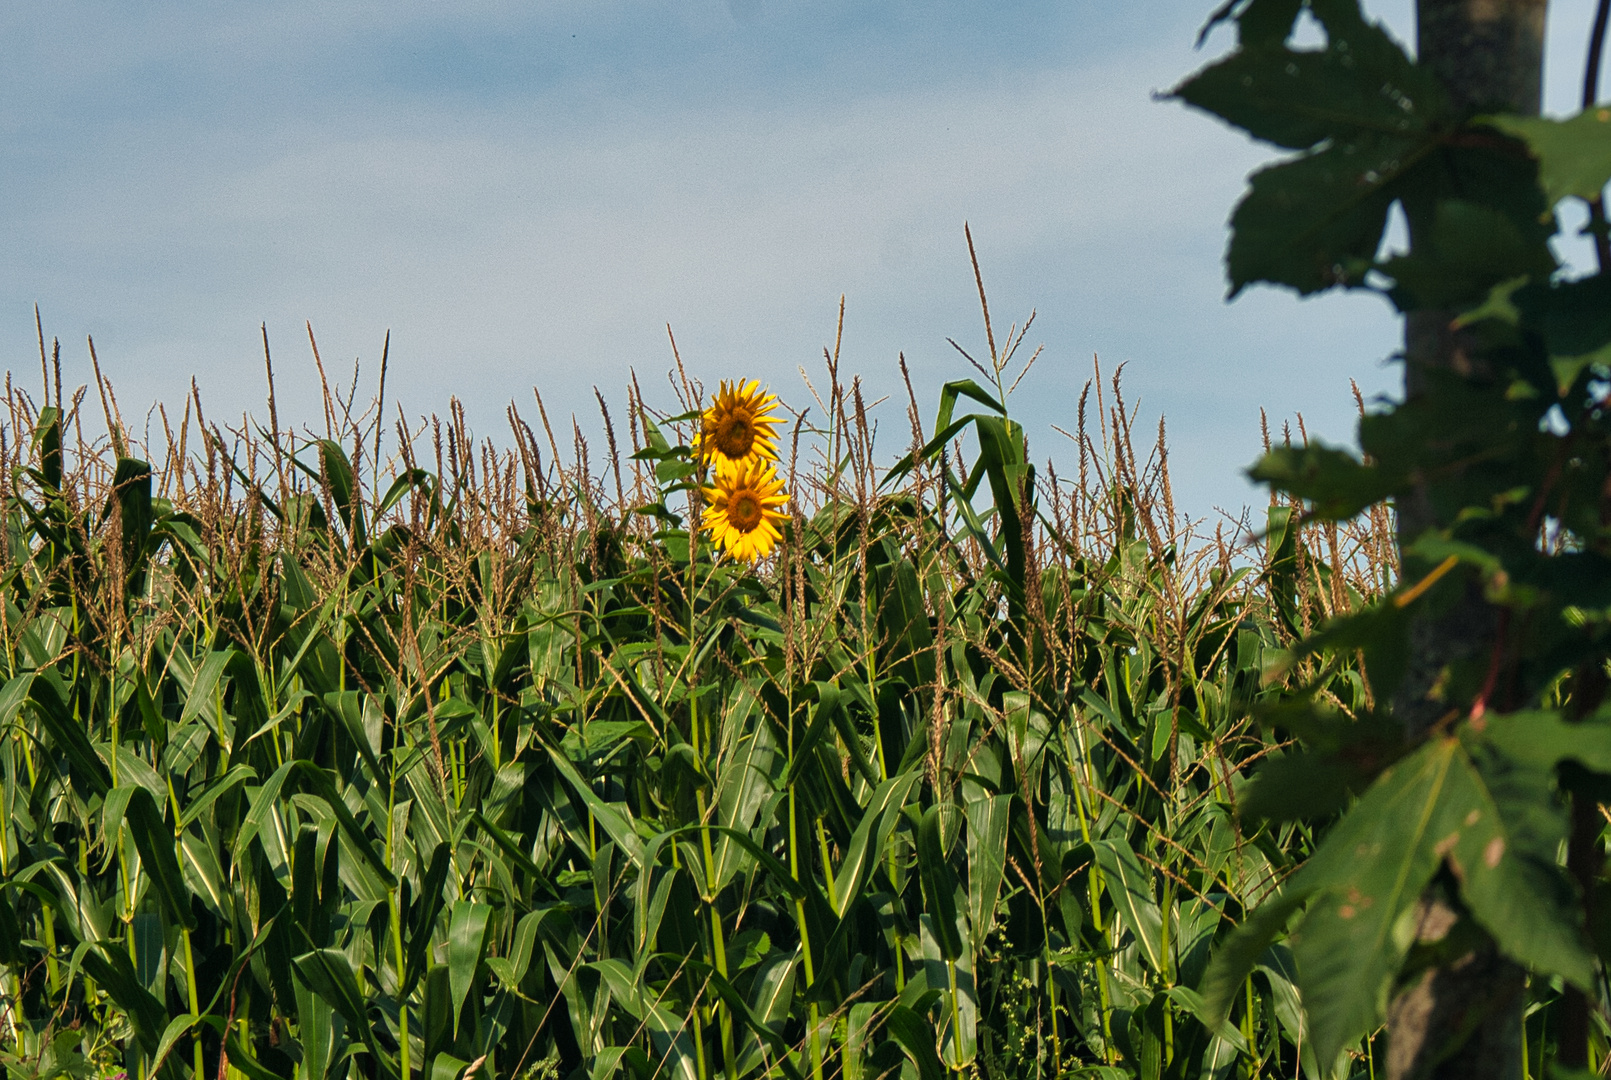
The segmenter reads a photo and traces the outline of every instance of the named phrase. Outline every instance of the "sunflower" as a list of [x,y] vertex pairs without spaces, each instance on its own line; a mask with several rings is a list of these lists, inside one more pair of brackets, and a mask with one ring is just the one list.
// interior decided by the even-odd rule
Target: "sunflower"
[[714,542],[733,558],[753,562],[769,553],[781,536],[778,526],[787,516],[775,510],[788,500],[774,466],[753,457],[749,462],[717,466],[715,487],[703,489],[708,506],[704,514],[702,528],[710,533]]
[[776,435],[772,428],[782,422],[770,414],[777,402],[776,396],[764,392],[757,381],[730,382],[723,380],[712,404],[703,411],[701,432],[697,441],[697,449],[701,457],[716,464],[738,464],[764,460],[777,460]]

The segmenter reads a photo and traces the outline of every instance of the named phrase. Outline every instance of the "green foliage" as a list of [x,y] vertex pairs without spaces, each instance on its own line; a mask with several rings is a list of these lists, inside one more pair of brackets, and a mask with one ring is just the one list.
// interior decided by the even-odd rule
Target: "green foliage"
[[[1359,457],[1315,444],[1278,446],[1253,471],[1276,491],[1257,549],[1203,536],[1174,513],[1163,450],[1139,463],[1123,398],[1097,384],[1098,441],[1079,405],[1079,481],[1039,475],[1007,406],[1017,330],[972,378],[947,384],[931,434],[913,417],[912,453],[881,475],[865,405],[832,365],[820,429],[801,426],[787,470],[793,519],[775,558],[755,569],[715,558],[698,533],[700,464],[689,454],[700,391],[685,381],[669,417],[631,393],[625,456],[607,412],[608,469],[594,471],[582,440],[570,466],[511,409],[513,451],[473,442],[458,410],[380,453],[379,421],[332,400],[322,436],[184,422],[166,446],[138,446],[114,420],[110,454],[79,440],[78,403],[9,396],[0,481],[0,1057],[10,1076],[373,1078],[874,1078],[1370,1075],[1387,996],[1426,967],[1486,939],[1531,969],[1542,1028],[1562,988],[1596,984],[1605,927],[1584,924],[1576,885],[1560,866],[1567,794],[1598,799],[1611,775],[1611,721],[1600,713],[1611,599],[1606,278],[1561,280],[1549,246],[1555,200],[1598,190],[1608,171],[1598,115],[1557,124],[1465,115],[1352,0],[1230,0],[1214,18],[1237,24],[1239,48],[1177,89],[1177,97],[1297,156],[1257,173],[1231,224],[1230,287],[1367,288],[1461,336],[1466,367],[1427,373],[1424,392],[1362,418]],[[1415,624],[1475,598],[1496,614],[1500,646],[1423,671],[1409,661]],[[1387,500],[1423,499],[1431,524],[1403,544],[1402,582]],[[1413,252],[1382,259],[1381,235],[1395,202],[1411,222]],[[1432,724],[1407,736],[1393,714],[1400,701],[1436,706]],[[1318,51],[1287,43],[1304,9],[1325,29]],[[1429,896],[1455,913],[1452,926],[1424,933]]]
[[[1607,269],[1573,281],[1562,276],[1550,245],[1559,200],[1598,198],[1611,175],[1611,113],[1598,108],[1564,121],[1466,114],[1350,0],[1228,3],[1214,19],[1239,23],[1240,47],[1178,88],[1178,98],[1299,156],[1259,172],[1234,216],[1227,266],[1232,292],[1259,281],[1310,293],[1335,286],[1378,290],[1411,317],[1409,394],[1361,417],[1362,458],[1317,444],[1271,451],[1250,474],[1300,503],[1306,520],[1341,520],[1394,503],[1403,513],[1403,583],[1365,608],[1313,630],[1275,668],[1307,663],[1326,671],[1362,660],[1376,698],[1363,710],[1339,711],[1311,689],[1264,711],[1265,721],[1306,744],[1260,771],[1242,806],[1248,818],[1318,821],[1346,806],[1309,858],[1217,952],[1204,986],[1213,1017],[1233,1007],[1241,980],[1273,949],[1290,943],[1318,1066],[1381,1024],[1391,993],[1486,941],[1532,972],[1531,1000],[1552,1006],[1564,985],[1594,995],[1604,964],[1584,920],[1585,896],[1561,863],[1568,835],[1566,801],[1590,809],[1611,790],[1600,704],[1611,667],[1606,612],[1611,610],[1611,418],[1607,414],[1611,327]],[[1411,252],[1379,257],[1388,208],[1398,204],[1410,225]],[[1573,874],[1593,878],[1605,840],[1595,827],[1573,841]],[[1326,46],[1303,51],[1288,44],[1292,22],[1304,8],[1324,27]],[[1481,648],[1428,649],[1465,634]],[[1593,1033],[1599,1056],[1606,1050],[1603,1025]]]
[[[1547,277],[1554,264],[1543,244],[1550,231],[1538,221],[1548,208],[1537,187],[1538,167],[1522,145],[1474,124],[1455,110],[1434,75],[1415,64],[1381,26],[1365,21],[1355,0],[1283,3],[1266,0],[1245,5],[1235,17],[1259,26],[1230,56],[1196,75],[1173,91],[1180,100],[1218,116],[1259,140],[1302,154],[1254,173],[1248,193],[1233,213],[1227,267],[1232,296],[1256,281],[1284,285],[1307,295],[1337,286],[1369,287],[1372,270],[1394,279],[1393,299],[1403,310],[1477,298],[1517,271]],[[1378,264],[1377,255],[1390,208],[1399,202],[1421,228],[1415,254]],[[1325,30],[1326,46],[1318,51],[1293,48],[1287,40],[1299,9],[1307,9]],[[1569,172],[1579,186],[1585,177]]]
[[1009,348],[972,381],[948,385],[934,429],[893,472],[879,473],[866,409],[831,373],[826,425],[803,430],[788,476],[796,513],[777,557],[756,569],[718,559],[697,536],[699,466],[688,453],[696,389],[666,418],[631,396],[632,458],[562,466],[515,414],[512,452],[472,443],[459,416],[377,465],[375,428],[353,420],[318,437],[183,427],[169,446],[139,448],[158,469],[84,445],[59,446],[79,418],[14,393],[0,508],[6,535],[0,649],[0,954],[7,1075],[291,1078],[675,1077],[1112,1076],[1284,1075],[1306,1037],[1288,961],[1258,958],[1226,1020],[1202,996],[1210,949],[1310,851],[1309,826],[1238,824],[1248,773],[1288,748],[1251,718],[1286,695],[1264,672],[1281,655],[1306,690],[1356,709],[1369,691],[1358,669],[1295,656],[1296,632],[1360,607],[1391,568],[1371,565],[1387,541],[1367,527],[1301,524],[1282,506],[1263,554],[1198,534],[1171,510],[1165,455],[1138,466],[1120,386],[1096,387],[1104,441],[1081,437],[1082,481],[1039,479],[1007,406]]

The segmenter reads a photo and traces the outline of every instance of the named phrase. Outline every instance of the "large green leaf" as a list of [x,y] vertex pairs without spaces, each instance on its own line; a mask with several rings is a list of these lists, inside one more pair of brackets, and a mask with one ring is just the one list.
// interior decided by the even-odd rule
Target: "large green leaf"
[[1611,711],[1602,710],[1582,722],[1567,721],[1558,712],[1539,710],[1486,716],[1480,721],[1466,725],[1467,740],[1493,748],[1512,762],[1536,769],[1552,769],[1561,762],[1572,761],[1597,772],[1611,773]]
[[1232,214],[1232,233],[1226,257],[1231,298],[1249,285],[1261,282],[1288,286],[1304,296],[1338,286],[1360,285],[1373,262],[1395,193],[1389,185],[1429,150],[1429,142],[1401,136],[1372,134],[1345,145],[1332,143],[1309,155],[1263,168],[1252,175],[1248,192]]
[[178,860],[174,832],[166,823],[150,793],[143,787],[117,788],[108,798],[108,808],[120,803],[124,808],[122,821],[109,820],[105,823],[108,831],[114,836],[119,825],[126,824],[140,854],[141,861],[152,878],[168,919],[177,925],[193,929],[197,925],[190,908],[189,893]]
[[1380,27],[1361,23],[1330,33],[1326,49],[1290,49],[1281,41],[1246,45],[1190,78],[1173,92],[1181,101],[1220,117],[1259,139],[1287,149],[1304,150],[1349,131],[1404,135],[1425,130],[1438,118],[1444,97],[1433,76],[1413,63]]
[[885,1020],[886,1029],[916,1067],[920,1080],[944,1080],[945,1073],[935,1049],[935,1035],[931,1027],[912,1010],[904,1006],[898,1005],[891,1008]]
[[448,936],[448,967],[454,1013],[453,1026],[456,1037],[465,1000],[473,986],[486,949],[488,921],[492,913],[491,906],[460,899],[454,903],[449,921]]
[[1551,772],[1518,764],[1501,755],[1480,752],[1459,755],[1451,772],[1446,796],[1455,810],[1466,808],[1457,828],[1437,838],[1437,850],[1444,852],[1460,881],[1461,899],[1504,952],[1537,971],[1561,976],[1591,994],[1595,983],[1595,958],[1582,926],[1582,914],[1576,891],[1556,861],[1557,852],[1566,838],[1565,817],[1554,800]]
[[1584,279],[1536,284],[1514,292],[1514,309],[1542,334],[1559,387],[1563,392],[1573,384],[1584,369],[1593,365],[1611,363],[1611,274],[1602,273]]
[[963,954],[964,944],[962,936],[957,929],[958,912],[955,900],[957,882],[949,862],[943,837],[942,816],[948,808],[937,805],[928,808],[923,814],[918,835],[918,859],[926,908],[932,919],[935,935],[944,959],[954,961]]
[[381,1050],[375,1039],[373,1026],[368,1019],[366,1004],[350,962],[345,953],[334,949],[317,949],[297,957],[292,961],[298,977],[309,989],[338,1013],[352,1032],[364,1042],[382,1075],[396,1079],[398,1075],[397,1068],[388,1055]]
[[967,804],[968,908],[972,949],[976,952],[983,950],[985,939],[994,925],[996,904],[1005,872],[1009,817],[1013,796],[999,794]]
[[1415,65],[1381,27],[1364,22],[1353,0],[1310,6],[1325,26],[1327,41],[1323,50],[1297,50],[1284,45],[1294,11],[1280,4],[1271,19],[1265,5],[1251,5],[1241,15],[1269,21],[1265,29],[1243,38],[1242,48],[1177,87],[1175,97],[1237,125],[1256,137],[1306,154],[1254,173],[1249,191],[1234,212],[1227,265],[1232,297],[1256,281],[1285,285],[1305,295],[1339,285],[1358,286],[1371,266],[1400,181],[1432,151],[1442,137],[1439,126],[1447,105],[1435,77]]
[[1431,213],[1431,220],[1418,227],[1414,250],[1381,263],[1380,269],[1396,281],[1389,294],[1400,309],[1471,309],[1487,299],[1494,288],[1526,276],[1544,282],[1556,268],[1555,260],[1534,223],[1519,221],[1513,208],[1500,209],[1457,198],[1439,199]]
[[149,1054],[155,1052],[171,1019],[161,1003],[142,985],[126,952],[109,942],[105,946],[86,942],[79,947],[83,968],[108,994],[130,1021],[145,1052]]
[[1401,481],[1376,466],[1364,464],[1354,454],[1313,441],[1301,447],[1278,447],[1270,451],[1248,470],[1249,478],[1279,491],[1298,496],[1311,504],[1310,515],[1316,518],[1346,520],[1355,516],[1367,507],[1391,495]]
[[922,768],[914,768],[898,774],[880,784],[869,800],[855,831],[835,879],[831,901],[836,913],[843,914],[865,885],[878,861],[884,856],[886,845],[898,821],[898,814],[922,779]]
[[[1313,893],[1315,897],[1293,937],[1302,993],[1319,1059],[1330,1060],[1341,1047],[1382,1022],[1391,983],[1410,944],[1402,917],[1411,909],[1437,869],[1440,857],[1434,845],[1447,833],[1451,811],[1444,792],[1459,748],[1454,740],[1436,740],[1386,771],[1337,825],[1288,887],[1291,896]],[[1465,813],[1459,810],[1452,819],[1456,824]]]
[[1486,118],[1492,125],[1524,141],[1540,163],[1540,182],[1550,206],[1569,195],[1585,200],[1599,197],[1611,176],[1611,109],[1597,106],[1565,120],[1505,115]]
[[1413,926],[1404,919],[1445,858],[1460,881],[1461,898],[1503,950],[1522,962],[1585,986],[1592,980],[1593,962],[1568,888],[1553,860],[1565,829],[1550,799],[1546,774],[1479,751],[1475,757],[1460,738],[1438,738],[1385,772],[1336,827],[1287,889],[1288,902],[1312,892],[1315,898],[1294,936],[1300,983],[1318,1058],[1325,1062],[1383,1018],[1390,984],[1411,942]]
[[1134,937],[1153,972],[1160,975],[1167,971],[1163,950],[1162,915],[1153,891],[1153,877],[1145,871],[1129,842],[1122,836],[1116,835],[1110,838],[1094,841],[1092,846],[1112,903],[1121,923]]

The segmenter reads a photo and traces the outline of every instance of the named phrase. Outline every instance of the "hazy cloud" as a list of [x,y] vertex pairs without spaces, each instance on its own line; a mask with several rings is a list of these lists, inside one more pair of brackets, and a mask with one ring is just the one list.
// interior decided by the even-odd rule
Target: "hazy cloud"
[[[505,403],[539,385],[552,407],[591,414],[591,385],[617,396],[632,366],[652,385],[670,362],[664,326],[675,326],[684,357],[711,381],[743,370],[802,400],[795,367],[820,363],[840,293],[847,293],[846,361],[878,395],[897,388],[896,353],[906,351],[930,412],[937,383],[965,371],[944,338],[983,349],[961,224],[972,222],[999,331],[1038,308],[1029,344],[1047,348],[1018,403],[1040,456],[1054,451],[1095,352],[1108,368],[1122,361],[1149,417],[1168,413],[1182,502],[1198,511],[1247,497],[1236,471],[1257,453],[1259,405],[1344,441],[1352,435],[1351,377],[1369,394],[1392,389],[1396,323],[1382,302],[1361,296],[1301,303],[1265,290],[1222,304],[1223,223],[1251,167],[1274,156],[1205,118],[1151,99],[1205,60],[1189,46],[1206,5],[1012,4],[766,4],[753,0],[668,5],[620,1],[565,4],[61,4],[47,17],[0,16],[18,58],[0,77],[0,178],[9,194],[0,216],[0,345],[18,376],[32,370],[32,303],[68,342],[92,332],[125,402],[179,398],[194,374],[218,413],[256,408],[263,392],[258,324],[267,320],[287,404],[315,416],[302,320],[312,320],[328,366],[377,361],[384,331],[392,329],[391,388],[412,413],[439,409],[456,393],[483,430],[496,429]],[[1588,1],[1557,2],[1555,30],[1565,53],[1571,14]],[[1409,4],[1372,5],[1403,30]]]

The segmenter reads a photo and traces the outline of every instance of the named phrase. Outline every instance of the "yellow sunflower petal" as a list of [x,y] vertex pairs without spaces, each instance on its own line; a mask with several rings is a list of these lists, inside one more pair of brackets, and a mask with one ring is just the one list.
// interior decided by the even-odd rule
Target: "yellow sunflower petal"
[[730,383],[724,380],[719,385],[717,394],[701,416],[701,426],[696,448],[702,458],[716,465],[745,463],[755,460],[777,460],[775,427],[782,421],[770,413],[778,402],[777,396],[766,393],[756,380]]
[[708,505],[701,526],[729,557],[752,562],[768,554],[783,535],[778,527],[788,517],[774,509],[788,500],[774,466],[758,457],[747,461],[718,463],[714,486],[703,489]]

